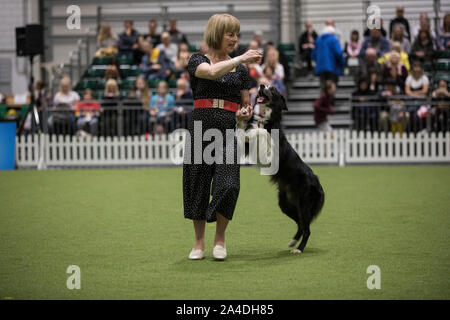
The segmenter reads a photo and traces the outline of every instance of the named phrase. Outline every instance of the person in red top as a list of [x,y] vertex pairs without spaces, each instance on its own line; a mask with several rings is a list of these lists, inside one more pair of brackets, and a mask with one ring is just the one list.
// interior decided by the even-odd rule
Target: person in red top
[[314,118],[316,126],[319,131],[332,131],[332,128],[327,119],[327,115],[335,113],[334,108],[333,110],[334,95],[336,91],[336,87],[335,83],[331,80],[327,80],[324,85],[323,93],[321,94],[319,98],[315,100],[314,105]]
[[76,107],[75,113],[77,126],[78,129],[77,134],[88,133],[94,135],[98,135],[98,118],[100,114],[101,110],[99,102],[98,102],[93,99],[92,90],[87,88],[83,93],[83,100],[78,103]]

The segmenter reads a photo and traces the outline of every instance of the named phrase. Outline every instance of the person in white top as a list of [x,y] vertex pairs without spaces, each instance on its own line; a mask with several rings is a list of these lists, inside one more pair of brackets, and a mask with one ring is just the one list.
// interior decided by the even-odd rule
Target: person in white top
[[[75,134],[75,118],[73,112],[76,108],[76,106],[80,100],[80,97],[78,93],[72,90],[70,77],[63,77],[60,82],[60,89],[58,93],[54,96],[53,103],[53,107],[50,113],[50,116],[48,120],[49,131],[50,133]],[[62,110],[59,113],[58,110]]]
[[274,76],[283,81],[285,76],[284,67],[278,61],[278,51],[275,49],[271,49],[266,52],[265,59],[265,63],[260,67],[264,70],[266,66],[271,66],[274,71]]
[[169,33],[167,32],[163,32],[161,36],[161,42],[156,48],[165,52],[166,56],[172,61],[175,63],[177,58],[178,51],[178,47],[175,43],[171,43],[171,38]]

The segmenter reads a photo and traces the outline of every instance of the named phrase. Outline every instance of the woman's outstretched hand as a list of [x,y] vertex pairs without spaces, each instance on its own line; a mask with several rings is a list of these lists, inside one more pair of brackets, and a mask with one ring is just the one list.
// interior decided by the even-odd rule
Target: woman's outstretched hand
[[240,62],[244,64],[252,63],[256,63],[258,61],[262,58],[262,53],[257,50],[253,50],[251,49],[246,52],[238,57],[237,57]]
[[240,108],[236,113],[236,117],[238,121],[241,120],[246,120],[250,119],[253,114],[253,109],[251,105],[247,105],[247,106]]

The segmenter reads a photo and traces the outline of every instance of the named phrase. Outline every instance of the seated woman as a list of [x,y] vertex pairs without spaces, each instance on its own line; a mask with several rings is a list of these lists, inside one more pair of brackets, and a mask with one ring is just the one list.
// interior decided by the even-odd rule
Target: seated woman
[[110,79],[106,81],[104,92],[103,99],[116,99],[120,98],[120,93],[118,85],[116,80],[112,79]]
[[110,57],[114,56],[118,52],[117,45],[118,38],[116,34],[112,32],[111,27],[108,23],[102,23],[99,29],[97,40],[97,45],[98,49],[95,54],[96,57]]
[[405,82],[408,75],[408,72],[406,68],[400,61],[400,54],[396,51],[392,51],[390,54],[388,63],[384,64],[383,75],[384,79],[390,78],[394,78],[401,89],[404,93],[405,86]]
[[190,56],[190,53],[187,44],[183,43],[181,43],[180,42],[176,60],[174,64],[175,68],[175,74],[176,78],[180,78],[181,74],[186,70],[189,60]]
[[285,75],[285,73],[283,65],[279,63],[278,58],[278,51],[275,49],[271,49],[266,52],[265,53],[265,63],[261,66],[263,70],[267,66],[271,66],[274,71],[274,76],[281,80],[282,81],[284,81]]
[[76,106],[81,98],[78,93],[72,90],[71,81],[69,77],[63,77],[60,82],[60,89],[58,93],[54,96],[53,103],[53,108],[51,109],[50,116],[48,120],[49,131],[50,133],[75,134],[75,121],[73,113],[71,111],[75,110]]
[[423,63],[432,63],[435,56],[435,50],[433,41],[431,36],[428,30],[424,30],[420,29],[419,33],[412,46],[410,56],[412,61],[417,60],[421,61]]
[[423,128],[424,126],[422,119],[425,118],[423,113],[418,113],[419,109],[426,106],[421,104],[426,102],[425,100],[428,94],[429,86],[429,81],[428,77],[424,74],[424,70],[422,64],[418,61],[414,61],[411,74],[407,78],[405,84],[405,93],[412,98],[411,103],[407,108],[410,116],[410,122],[413,127],[411,128],[415,131]]
[[82,135],[89,134],[94,136],[98,135],[98,119],[101,111],[99,103],[93,99],[92,90],[90,89],[85,89],[83,93],[83,100],[78,103],[76,109],[75,114],[77,126],[77,134]]

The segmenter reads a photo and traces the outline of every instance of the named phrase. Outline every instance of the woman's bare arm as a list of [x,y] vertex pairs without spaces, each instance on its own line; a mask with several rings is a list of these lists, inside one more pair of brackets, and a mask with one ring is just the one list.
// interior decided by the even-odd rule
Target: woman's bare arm
[[[235,68],[238,64],[234,59],[230,59],[216,63],[211,65],[207,63],[202,63],[196,68],[195,75],[196,77],[211,80],[216,79],[221,77]],[[250,63],[258,61],[262,57],[261,53],[257,50],[249,50],[241,56],[236,57],[239,63]]]

